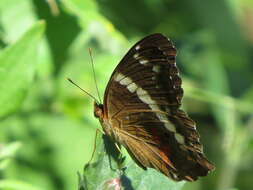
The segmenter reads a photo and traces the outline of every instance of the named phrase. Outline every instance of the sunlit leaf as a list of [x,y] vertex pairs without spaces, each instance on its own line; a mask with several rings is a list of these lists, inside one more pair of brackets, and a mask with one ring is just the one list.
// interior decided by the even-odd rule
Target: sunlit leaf
[[14,44],[4,50],[0,55],[0,82],[1,80],[0,89],[1,92],[0,97],[0,106],[1,108],[0,113],[0,117],[8,114],[12,112],[16,111],[21,104],[24,99],[27,92],[32,82],[36,67],[36,49],[39,42],[42,36],[45,27],[44,22],[38,22],[28,31],[23,35],[23,37]]
[[9,163],[9,159],[12,158],[17,151],[21,146],[21,143],[19,142],[14,142],[10,143],[5,145],[6,144],[0,144],[0,170],[5,168],[8,164]]
[[36,20],[36,15],[34,14],[34,10],[32,4],[32,0],[19,0],[17,4],[17,0],[1,0],[0,3],[1,23],[3,30],[2,34],[4,42],[9,44],[14,42],[19,39],[24,32],[29,29],[29,28]]
[[127,42],[123,35],[117,30],[116,29],[112,23],[98,11],[98,7],[96,3],[96,1],[89,0],[85,1],[79,0],[63,0],[63,3],[66,8],[70,13],[75,15],[78,19],[81,27],[87,32],[85,32],[86,38],[88,38],[95,37],[99,42],[101,47],[105,50],[110,51],[114,53],[119,53],[123,52],[121,47],[126,47],[126,42]]
[[42,188],[37,187],[33,185],[20,181],[16,180],[10,180],[4,179],[6,180],[0,180],[0,189],[11,190],[22,190],[20,189],[29,190],[42,190]]

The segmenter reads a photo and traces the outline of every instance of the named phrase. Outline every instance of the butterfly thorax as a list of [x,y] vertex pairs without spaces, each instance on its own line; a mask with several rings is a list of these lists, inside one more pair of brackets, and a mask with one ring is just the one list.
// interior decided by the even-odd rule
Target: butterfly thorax
[[94,116],[99,119],[100,122],[102,126],[105,133],[111,137],[114,138],[114,134],[109,124],[108,125],[108,120],[106,119],[104,110],[104,106],[103,104],[99,104],[95,102],[94,103]]

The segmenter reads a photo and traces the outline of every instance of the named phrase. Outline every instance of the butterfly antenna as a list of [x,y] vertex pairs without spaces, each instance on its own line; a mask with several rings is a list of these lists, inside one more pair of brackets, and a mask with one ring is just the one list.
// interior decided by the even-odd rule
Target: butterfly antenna
[[69,78],[67,78],[67,80],[77,87],[89,96],[96,102],[99,103],[99,102],[95,97],[85,90],[78,85]]
[[97,83],[96,78],[94,65],[92,53],[91,48],[89,48],[89,52],[92,65],[93,75],[94,80],[97,92],[98,97],[99,99],[99,103],[101,103],[102,102],[100,96]]

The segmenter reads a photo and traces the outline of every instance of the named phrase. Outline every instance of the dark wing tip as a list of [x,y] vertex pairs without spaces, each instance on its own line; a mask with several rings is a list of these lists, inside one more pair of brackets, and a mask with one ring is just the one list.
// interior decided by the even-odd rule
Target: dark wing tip
[[209,175],[207,174],[215,169],[215,166],[209,161],[204,157],[196,163],[194,167],[193,166],[191,170],[190,168],[189,174],[185,175],[183,179],[183,180],[192,181],[190,182],[195,181],[200,177],[203,177]]

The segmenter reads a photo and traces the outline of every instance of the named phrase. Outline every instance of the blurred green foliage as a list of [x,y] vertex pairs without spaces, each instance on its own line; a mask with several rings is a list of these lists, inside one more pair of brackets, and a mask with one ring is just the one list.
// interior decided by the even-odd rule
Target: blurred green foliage
[[[191,1],[159,0],[155,1],[81,0],[0,0],[0,7],[0,120],[0,190],[15,190],[19,189],[34,190],[78,189],[78,171],[82,173],[84,165],[90,158],[93,148],[95,129],[100,126],[93,116],[93,101],[67,82],[66,78],[70,77],[88,91],[96,95],[88,50],[92,47],[99,90],[102,95],[112,71],[125,53],[137,40],[151,33],[160,32],[171,38],[178,50],[177,64],[180,69],[185,93],[183,107],[197,123],[206,154],[215,164],[217,169],[208,176],[193,183],[179,183],[170,189],[197,190],[228,190],[235,189],[240,190],[253,189],[253,164],[253,117],[253,55],[253,3],[249,0],[227,1],[223,0]],[[137,168],[135,172],[141,172],[145,172]]]

